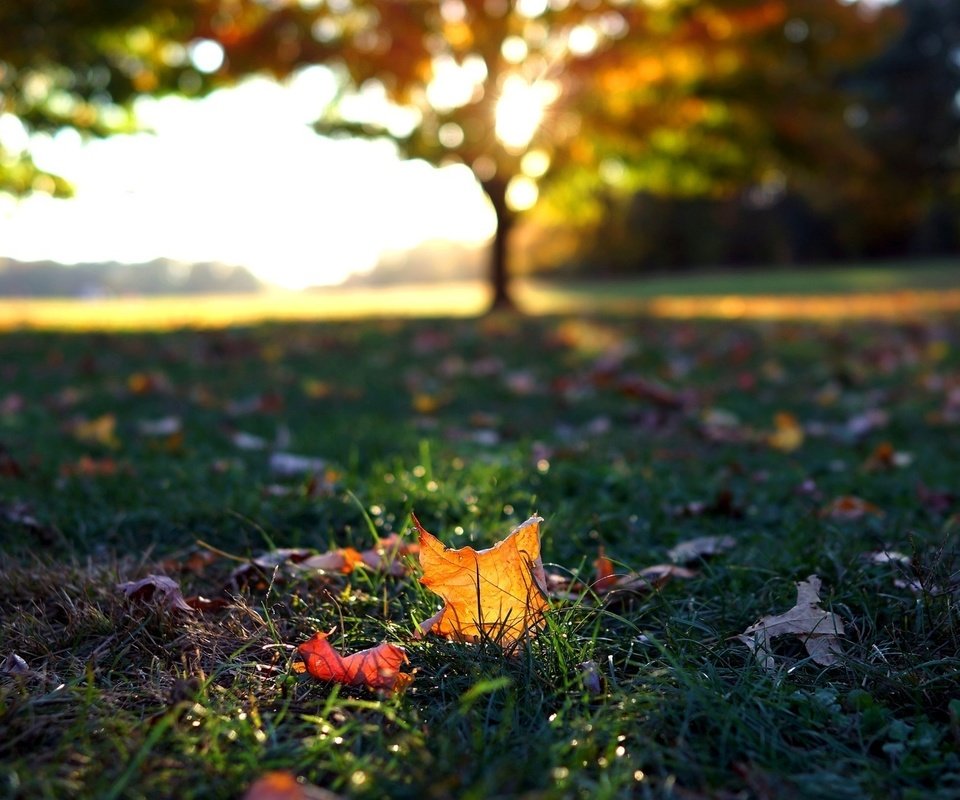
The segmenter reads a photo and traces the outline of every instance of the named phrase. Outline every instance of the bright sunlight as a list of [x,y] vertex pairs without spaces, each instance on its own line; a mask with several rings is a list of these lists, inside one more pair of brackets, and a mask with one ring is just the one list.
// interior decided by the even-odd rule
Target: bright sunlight
[[518,74],[507,76],[495,109],[495,133],[497,138],[509,151],[517,153],[524,151],[530,144],[543,120],[546,109],[558,96],[559,88],[554,82],[542,80],[530,83]]
[[[138,102],[137,114],[153,132],[84,142],[73,130],[34,137],[30,144],[39,166],[62,174],[75,185],[76,197],[66,201],[40,194],[18,201],[0,193],[0,234],[5,256],[22,261],[52,260],[65,263],[113,261],[139,263],[162,257],[187,263],[208,261],[245,266],[264,282],[290,289],[338,283],[352,273],[370,270],[385,252],[406,250],[435,238],[480,245],[494,232],[495,219],[470,170],[462,165],[436,169],[420,161],[402,162],[389,142],[333,141],[319,136],[308,126],[336,90],[327,69],[315,66],[282,86],[260,77],[194,102],[174,97]],[[0,125],[5,146],[15,141],[19,132]]]

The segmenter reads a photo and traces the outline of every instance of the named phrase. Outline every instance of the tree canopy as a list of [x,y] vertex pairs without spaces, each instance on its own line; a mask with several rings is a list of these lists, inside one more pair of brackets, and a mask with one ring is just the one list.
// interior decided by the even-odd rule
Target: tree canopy
[[[317,129],[328,134],[384,136],[396,142],[402,155],[439,164],[458,162],[470,167],[492,203],[498,222],[491,272],[495,303],[509,303],[507,240],[516,217],[547,193],[555,206],[568,208],[599,192],[707,194],[814,172],[851,170],[871,159],[842,115],[846,104],[838,77],[880,49],[893,14],[867,13],[861,5],[831,0],[813,5],[801,0],[463,0],[202,0],[26,0],[0,9],[0,85],[4,110],[33,131],[66,125],[105,134],[132,123],[120,109],[136,94],[172,91],[199,93],[261,71],[280,78],[320,63],[336,73],[343,91],[332,107],[317,107]],[[0,153],[0,184],[21,192],[52,180],[31,169],[28,152]]]

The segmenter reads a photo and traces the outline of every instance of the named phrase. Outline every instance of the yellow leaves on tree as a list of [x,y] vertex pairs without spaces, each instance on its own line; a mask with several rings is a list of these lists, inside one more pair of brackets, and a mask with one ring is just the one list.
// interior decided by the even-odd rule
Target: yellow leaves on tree
[[400,667],[407,662],[406,652],[401,647],[385,642],[375,647],[344,656],[337,652],[327,640],[329,634],[318,632],[310,640],[298,646],[298,652],[304,660],[305,668],[313,677],[321,680],[385,691],[401,691],[414,679],[411,674],[401,672]]
[[439,613],[421,624],[421,633],[432,632],[453,640],[471,642],[490,640],[507,649],[538,631],[544,625],[544,613],[547,609],[546,580],[540,555],[539,526],[543,519],[534,516],[515,528],[506,538],[489,549],[477,551],[468,546],[457,550],[446,547],[414,519],[420,538],[420,563],[423,569],[422,584],[444,598],[445,605]]

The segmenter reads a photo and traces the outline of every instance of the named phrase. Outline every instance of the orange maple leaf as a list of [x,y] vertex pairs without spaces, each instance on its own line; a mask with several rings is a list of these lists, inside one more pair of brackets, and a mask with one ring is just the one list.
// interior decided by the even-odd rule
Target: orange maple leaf
[[419,558],[424,573],[420,582],[446,600],[440,613],[420,624],[421,633],[434,632],[450,639],[473,642],[488,638],[507,648],[526,638],[544,625],[544,613],[548,606],[546,595],[546,580],[540,555],[539,526],[543,519],[535,515],[513,530],[507,538],[488,549],[479,552],[468,546],[458,550],[448,548],[424,529],[414,516],[413,521],[419,532],[420,550]]
[[298,647],[298,652],[304,660],[306,670],[314,677],[320,680],[336,682],[352,686],[361,686],[376,690],[401,691],[412,681],[414,675],[400,672],[400,667],[407,662],[406,652],[401,647],[385,642],[375,647],[342,657],[327,641],[329,634],[317,632],[312,638]]

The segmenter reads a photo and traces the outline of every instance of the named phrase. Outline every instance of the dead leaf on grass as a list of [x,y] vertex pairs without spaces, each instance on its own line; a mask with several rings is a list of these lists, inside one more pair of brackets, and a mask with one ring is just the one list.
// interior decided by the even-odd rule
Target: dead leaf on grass
[[874,516],[879,517],[884,515],[883,510],[876,505],[857,496],[846,495],[835,498],[820,510],[818,516],[843,521],[853,521],[861,519],[866,516]]
[[730,536],[704,536],[680,542],[668,551],[668,555],[674,563],[683,564],[693,562],[703,557],[716,555],[732,548],[736,545],[736,540]]
[[293,773],[285,771],[274,771],[265,774],[254,782],[243,796],[243,800],[342,800],[342,796],[311,784],[300,782]]
[[769,446],[782,452],[791,453],[798,449],[804,443],[804,429],[794,414],[787,412],[777,412],[774,418],[774,431],[767,436],[766,441]]
[[269,460],[269,468],[271,472],[279,477],[295,477],[307,474],[325,473],[328,463],[326,459],[278,451],[271,454]]
[[375,690],[392,691],[403,691],[413,679],[413,674],[400,672],[401,666],[407,662],[406,654],[402,647],[385,642],[375,647],[344,656],[337,652],[328,641],[328,633],[317,632],[312,638],[298,647],[298,652],[304,660],[305,670],[318,680],[331,681],[351,686],[360,686]]
[[157,602],[169,609],[193,613],[194,608],[190,606],[184,598],[179,584],[167,576],[159,575],[149,575],[141,580],[117,584],[116,588],[124,593],[129,599],[144,602]]
[[24,676],[29,675],[33,672],[25,660],[15,652],[10,652],[0,665],[0,674],[9,675],[17,675]]
[[440,612],[419,626],[423,634],[430,632],[458,641],[475,642],[488,639],[508,648],[536,633],[544,624],[544,613],[547,609],[546,580],[540,555],[539,526],[543,519],[535,515],[524,522],[493,547],[479,551],[467,546],[457,550],[448,548],[423,528],[415,517],[413,521],[420,535],[420,563],[423,569],[421,583],[442,597],[446,603]]
[[598,556],[594,563],[595,573],[596,577],[592,587],[598,594],[607,591],[615,585],[617,580],[613,563],[605,554],[604,549],[601,545],[598,549]]
[[579,664],[581,672],[581,677],[584,688],[588,694],[596,696],[603,693],[602,678],[599,669],[595,661],[591,660],[587,660]]
[[812,575],[805,580],[797,583],[797,601],[794,607],[782,614],[764,617],[749,627],[737,638],[747,646],[766,670],[774,670],[777,664],[770,648],[771,640],[778,636],[792,634],[801,638],[809,655],[815,663],[825,666],[835,664],[841,651],[839,637],[844,634],[843,622],[838,616],[821,608],[819,590],[822,582],[818,576]]
[[117,417],[110,412],[93,419],[77,418],[67,425],[68,431],[79,441],[86,444],[98,444],[112,449],[120,447],[120,441],[116,434]]

